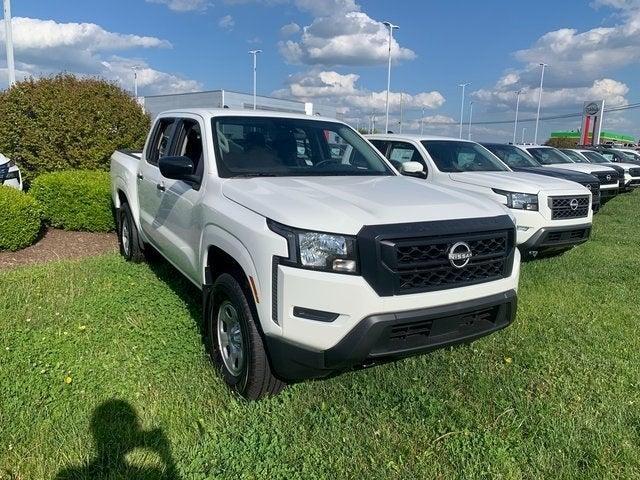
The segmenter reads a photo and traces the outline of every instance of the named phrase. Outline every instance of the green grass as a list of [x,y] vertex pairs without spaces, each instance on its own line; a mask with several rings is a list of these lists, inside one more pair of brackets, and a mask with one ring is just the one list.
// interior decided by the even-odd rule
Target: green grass
[[166,478],[380,478],[640,478],[640,280],[640,191],[610,201],[596,218],[592,241],[561,257],[533,262],[523,267],[518,318],[513,327],[471,345],[344,375],[325,381],[294,385],[277,397],[254,404],[235,399],[211,369],[201,341],[198,293],[162,262],[153,266],[127,264],[115,255],[1,272],[0,278],[0,479],[81,478],[159,478],[161,468],[168,468]]

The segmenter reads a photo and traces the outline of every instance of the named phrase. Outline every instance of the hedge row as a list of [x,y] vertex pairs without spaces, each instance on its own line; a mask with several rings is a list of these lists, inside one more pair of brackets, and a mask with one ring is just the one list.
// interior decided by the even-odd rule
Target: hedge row
[[0,186],[0,226],[0,250],[9,250],[14,251],[29,246],[34,242],[40,232],[42,212],[38,202],[31,196],[14,188],[4,186]]
[[91,171],[65,171],[43,174],[36,178],[31,186],[30,192],[43,208],[45,220],[54,227],[77,231],[106,232],[114,230],[115,226],[112,203],[110,192],[110,177],[107,172]]

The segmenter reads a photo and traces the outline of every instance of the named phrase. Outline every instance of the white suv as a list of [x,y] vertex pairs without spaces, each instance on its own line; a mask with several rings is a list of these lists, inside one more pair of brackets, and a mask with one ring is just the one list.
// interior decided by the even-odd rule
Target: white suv
[[426,174],[426,182],[451,188],[469,190],[480,193],[509,207],[515,216],[517,225],[517,242],[522,252],[535,258],[539,253],[557,253],[589,240],[592,220],[591,192],[585,187],[574,182],[528,173],[514,172],[489,150],[474,142],[449,138],[418,135],[387,134],[366,136],[400,171],[415,170],[414,162],[421,164]]
[[0,155],[0,185],[4,185],[22,190],[23,187],[21,173],[17,165],[13,161],[1,154]]

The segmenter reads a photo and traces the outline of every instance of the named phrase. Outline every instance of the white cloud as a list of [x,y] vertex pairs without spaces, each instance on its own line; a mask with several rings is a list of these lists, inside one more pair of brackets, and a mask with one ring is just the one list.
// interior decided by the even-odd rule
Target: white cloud
[[199,11],[203,11],[207,9],[210,5],[209,0],[145,0],[149,3],[162,4],[167,6],[170,10],[178,12]]
[[[133,75],[129,67],[137,65],[142,67],[139,73],[139,84],[143,93],[165,91],[182,91],[193,90],[201,85],[197,82],[182,78],[176,75],[152,69],[142,60],[119,57],[114,53],[132,49],[149,48],[170,48],[171,44],[161,38],[111,32],[94,23],[61,23],[50,20],[16,17],[12,23],[15,55],[19,78],[53,74],[64,71],[85,75],[99,75],[119,82],[130,91]],[[3,23],[0,27],[0,41],[4,44],[5,33]]]
[[294,35],[300,31],[301,27],[296,23],[292,22],[281,27],[280,32],[281,36],[289,36]]
[[220,27],[227,30],[232,30],[235,25],[235,21],[232,15],[226,15],[222,17],[221,17],[218,22],[219,27]]
[[[295,0],[296,6],[317,16],[310,25],[303,27],[300,38],[295,40],[281,41],[278,46],[287,63],[297,64],[320,65],[371,65],[385,63],[388,57],[388,28],[381,22],[373,19],[363,12],[354,0],[334,0],[328,1],[306,0]],[[415,52],[399,45],[395,37],[392,41],[392,56],[394,61],[411,60],[416,57]]]
[[[373,110],[380,112],[385,110],[386,100],[386,91],[375,92],[362,89],[356,84],[360,76],[356,74],[341,74],[334,71],[311,71],[293,76],[288,80],[287,88],[274,92],[279,97],[293,97],[301,100],[323,102],[334,105],[342,105],[342,113],[369,113]],[[397,92],[390,92],[389,101],[391,111],[399,111],[401,102],[404,109],[419,108],[435,109],[442,106],[445,101],[444,97],[436,91],[413,94]]]

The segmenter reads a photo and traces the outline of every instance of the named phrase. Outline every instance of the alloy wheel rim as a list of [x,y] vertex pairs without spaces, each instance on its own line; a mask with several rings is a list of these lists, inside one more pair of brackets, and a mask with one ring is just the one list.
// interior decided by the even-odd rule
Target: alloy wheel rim
[[245,357],[245,343],[243,337],[238,313],[235,307],[230,301],[226,300],[219,306],[217,317],[217,337],[219,350],[224,364],[228,371],[234,376],[239,376],[243,370]]
[[126,256],[130,255],[129,254],[130,243],[130,239],[128,223],[126,221],[123,223],[121,237],[122,242],[123,250]]

